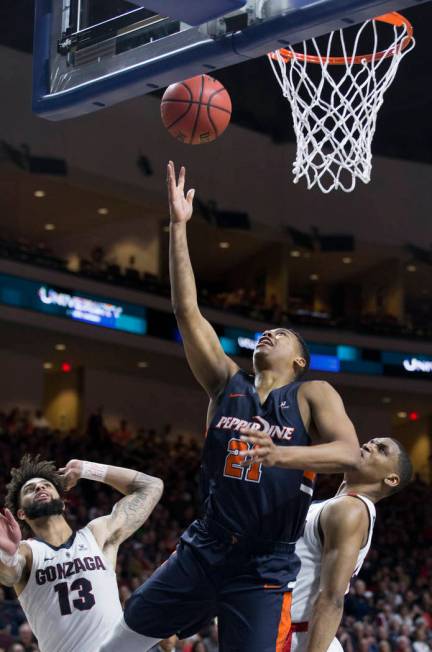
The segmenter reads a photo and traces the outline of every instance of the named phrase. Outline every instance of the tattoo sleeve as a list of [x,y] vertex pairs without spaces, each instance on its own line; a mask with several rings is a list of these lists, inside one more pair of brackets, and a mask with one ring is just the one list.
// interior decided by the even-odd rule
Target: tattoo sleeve
[[131,483],[128,487],[128,494],[115,504],[109,519],[109,528],[110,532],[109,541],[112,543],[121,543],[143,525],[159,501],[163,490],[163,483],[160,479],[138,472]]

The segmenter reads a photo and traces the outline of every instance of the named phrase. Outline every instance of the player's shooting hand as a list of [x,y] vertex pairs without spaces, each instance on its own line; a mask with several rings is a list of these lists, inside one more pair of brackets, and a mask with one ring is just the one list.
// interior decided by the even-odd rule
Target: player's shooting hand
[[186,174],[185,166],[180,167],[179,177],[177,183],[175,167],[173,162],[169,161],[167,168],[167,183],[171,223],[188,222],[192,216],[193,208],[194,189],[190,189],[185,196],[184,190]]
[[268,434],[264,432],[246,428],[240,430],[241,434],[240,440],[254,446],[248,450],[240,451],[239,454],[241,457],[245,457],[245,461],[240,464],[243,466],[248,466],[253,463],[259,463],[265,466],[275,466],[278,458],[278,449]]
[[20,527],[18,523],[9,509],[5,508],[0,514],[0,549],[7,554],[13,556],[16,552],[18,550],[19,544],[22,538]]
[[74,459],[68,462],[65,467],[58,469],[58,475],[62,477],[65,483],[65,491],[68,491],[74,487],[77,483],[81,477],[82,469],[82,461]]

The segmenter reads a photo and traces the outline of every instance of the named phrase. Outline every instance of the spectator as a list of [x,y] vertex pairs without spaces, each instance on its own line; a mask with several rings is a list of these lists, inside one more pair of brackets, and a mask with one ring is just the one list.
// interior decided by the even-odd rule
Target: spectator
[[41,411],[40,409],[35,411],[35,415],[33,418],[31,424],[32,422],[33,429],[38,430],[46,430],[50,428],[50,424],[49,422],[43,414],[42,409]]
[[359,579],[355,581],[354,586],[349,595],[346,601],[346,613],[353,616],[359,622],[371,612],[369,601],[366,595],[366,586],[363,580]]
[[123,419],[120,422],[119,428],[113,432],[111,436],[113,441],[117,444],[122,446],[126,446],[131,440],[133,436],[132,431],[128,428],[128,424],[127,420]]
[[175,652],[177,640],[177,636],[174,635],[166,639],[161,640],[158,645],[151,648],[150,652]]
[[106,428],[104,423],[103,412],[103,407],[99,406],[96,412],[92,413],[89,417],[87,423],[87,435],[91,438],[93,442],[96,446],[100,445],[104,441],[106,434]]
[[193,645],[192,648],[192,652],[208,652],[208,649],[205,643],[201,640],[196,640]]
[[210,626],[208,636],[204,637],[204,642],[207,648],[208,652],[218,652],[219,648],[218,641],[218,630],[216,622],[213,622]]
[[37,649],[36,642],[34,637],[30,626],[28,622],[24,622],[19,628],[19,642],[23,647],[25,652],[33,652]]

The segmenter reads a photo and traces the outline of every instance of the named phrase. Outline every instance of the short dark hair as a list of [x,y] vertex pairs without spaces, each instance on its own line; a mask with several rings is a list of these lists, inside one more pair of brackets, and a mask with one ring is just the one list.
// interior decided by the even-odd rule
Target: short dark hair
[[38,477],[46,479],[54,485],[61,498],[64,493],[64,479],[58,474],[54,461],[41,460],[40,454],[33,457],[27,454],[22,457],[19,467],[11,469],[11,479],[9,483],[6,487],[7,491],[5,502],[6,507],[16,516],[20,506],[20,493],[23,486],[28,480]]
[[390,490],[390,496],[400,491],[406,487],[413,479],[413,466],[410,458],[407,451],[403,445],[397,440],[392,438],[392,440],[397,446],[399,450],[398,463],[398,467],[397,472],[400,479],[400,483],[395,487]]
[[309,349],[303,337],[296,331],[292,329],[289,329],[289,332],[293,334],[296,338],[298,342],[301,354],[301,355],[305,360],[306,363],[304,367],[299,367],[295,378],[300,378],[309,370],[311,358]]

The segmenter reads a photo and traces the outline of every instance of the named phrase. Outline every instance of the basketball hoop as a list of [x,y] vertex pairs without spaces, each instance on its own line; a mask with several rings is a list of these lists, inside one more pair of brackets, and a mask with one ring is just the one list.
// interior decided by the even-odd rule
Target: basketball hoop
[[[412,24],[395,11],[367,21],[360,26],[352,37],[351,48],[348,43],[347,30],[339,29],[326,36],[324,45],[319,45],[316,38],[303,42],[301,52],[290,47],[268,54],[269,59],[278,82],[291,106],[297,143],[297,154],[293,167],[294,183],[305,177],[308,189],[318,186],[322,192],[328,193],[334,190],[353,191],[358,179],[366,183],[370,181],[372,158],[371,146],[376,127],[377,114],[383,102],[385,92],[393,82],[401,60],[415,45]],[[384,48],[379,49],[379,32],[386,31],[389,42]],[[360,54],[364,40],[370,48],[371,54]],[[313,70],[319,64],[321,74],[315,80]],[[340,49],[340,56],[334,56],[334,48]]]

